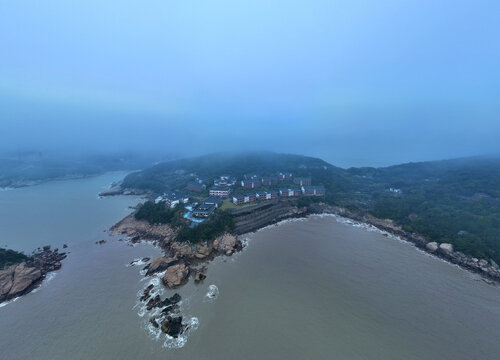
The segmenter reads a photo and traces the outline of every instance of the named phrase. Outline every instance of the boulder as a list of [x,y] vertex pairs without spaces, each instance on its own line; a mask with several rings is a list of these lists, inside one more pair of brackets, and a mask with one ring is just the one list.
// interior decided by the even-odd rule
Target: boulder
[[229,255],[233,252],[236,247],[237,243],[237,240],[235,236],[230,234],[225,234],[215,240],[214,241],[213,246],[220,252],[225,253]]
[[174,258],[170,258],[160,257],[162,258],[157,258],[153,259],[147,268],[147,272],[146,275],[152,275],[152,274],[166,270],[169,266],[175,264],[176,260]]
[[437,243],[438,242],[430,242],[426,244],[426,249],[431,252],[435,252],[439,247]]
[[183,328],[182,321],[182,317],[174,317],[168,316],[163,322],[162,320],[161,327],[162,331],[172,337],[177,338],[180,333],[182,332]]
[[196,274],[194,280],[197,284],[198,283],[202,281],[206,278],[206,275],[200,272],[199,272],[197,273]]
[[168,288],[176,288],[186,283],[188,279],[189,269],[185,264],[181,263],[174,265],[168,267],[166,272],[163,278],[164,285]]
[[38,268],[27,266],[25,262],[10,266],[0,272],[0,301],[12,298],[21,295],[30,290],[31,287],[42,280],[42,272]]
[[439,245],[439,249],[445,253],[449,253],[453,252],[453,245],[448,243],[442,243]]
[[487,261],[483,259],[480,259],[478,263],[480,267],[487,267],[488,265],[488,261]]
[[45,251],[49,251],[51,247],[51,245],[46,245],[44,246],[43,247],[44,252]]

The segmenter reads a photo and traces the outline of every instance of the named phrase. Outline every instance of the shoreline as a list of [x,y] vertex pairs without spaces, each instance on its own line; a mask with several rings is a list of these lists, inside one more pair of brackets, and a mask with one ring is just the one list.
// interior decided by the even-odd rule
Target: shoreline
[[[263,229],[269,226],[275,225],[288,220],[306,218],[312,215],[331,215],[355,222],[361,225],[375,228],[385,236],[389,235],[401,241],[411,244],[421,251],[459,267],[471,273],[479,275],[484,282],[493,285],[500,285],[500,267],[493,262],[482,259],[477,259],[454,250],[450,244],[428,241],[421,235],[408,233],[394,224],[392,220],[379,219],[372,216],[353,213],[343,208],[322,204],[315,204],[307,209],[294,207],[294,210],[270,219],[263,224],[248,231],[231,235],[236,241],[219,250],[217,241],[215,250],[212,244],[206,242],[199,244],[181,243],[173,240],[173,230],[166,225],[150,225],[151,228],[169,228],[170,232],[168,243],[162,243],[161,234],[150,232],[145,229],[136,229],[131,233],[118,232],[118,234],[130,236],[128,240],[132,243],[142,241],[152,242],[164,252],[165,256],[171,255],[175,258],[175,252],[187,262],[189,266],[196,266],[208,263],[218,256],[223,255],[230,256],[235,252],[241,251],[243,247],[240,237]],[[133,216],[133,212],[109,229],[114,233],[118,229]]]
[[48,276],[62,267],[61,261],[68,257],[65,252],[59,252],[58,249],[50,250],[50,245],[47,245],[39,252],[32,255],[25,261],[7,266],[0,270],[0,307],[4,306],[10,302],[15,301],[22,296],[33,292],[41,286]]

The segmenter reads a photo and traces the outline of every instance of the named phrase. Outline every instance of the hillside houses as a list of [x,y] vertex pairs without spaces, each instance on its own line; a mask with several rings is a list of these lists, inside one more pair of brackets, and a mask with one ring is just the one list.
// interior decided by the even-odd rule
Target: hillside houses
[[301,190],[297,188],[280,188],[279,191],[280,196],[285,197],[293,197],[301,195]]
[[246,189],[252,189],[260,187],[262,183],[260,179],[245,179],[241,181],[241,186]]
[[196,181],[191,181],[190,183],[189,181],[186,187],[186,190],[191,191],[197,192],[199,193],[205,190],[206,189],[206,185],[202,183],[200,183]]
[[301,191],[302,189],[302,194],[306,196],[324,196],[326,191],[325,190],[324,186],[302,186]]
[[209,192],[210,196],[212,196],[224,198],[229,196],[231,192],[231,189],[228,187],[214,186]]
[[302,186],[310,186],[312,183],[312,179],[309,177],[294,177],[293,182],[295,184]]
[[172,208],[182,203],[185,204],[189,202],[189,197],[186,195],[178,191],[173,191],[171,192],[167,192],[163,195],[159,196],[155,199],[155,203],[158,203],[162,201],[165,201],[166,205]]

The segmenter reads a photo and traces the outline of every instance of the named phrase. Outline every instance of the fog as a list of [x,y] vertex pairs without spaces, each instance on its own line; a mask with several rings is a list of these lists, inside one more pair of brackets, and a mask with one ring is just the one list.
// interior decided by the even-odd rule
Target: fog
[[317,1],[123,1],[51,1],[37,2],[19,0],[0,4],[0,154],[10,154],[27,150],[59,155],[127,152],[193,155],[216,151],[269,150],[318,156],[338,166],[379,166],[411,161],[439,159],[500,152],[500,21],[500,2],[492,0],[475,2],[455,0]]

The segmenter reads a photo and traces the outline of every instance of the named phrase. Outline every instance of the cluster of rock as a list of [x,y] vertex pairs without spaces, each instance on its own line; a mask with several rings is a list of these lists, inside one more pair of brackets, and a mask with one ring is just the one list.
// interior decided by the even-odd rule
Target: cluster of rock
[[38,286],[49,272],[57,270],[61,268],[61,262],[66,256],[65,252],[59,253],[57,248],[51,251],[49,245],[43,247],[43,250],[34,254],[26,261],[6,267],[0,271],[0,302],[6,301],[11,299],[28,293]]
[[500,267],[493,259],[487,260],[470,257],[458,251],[454,251],[453,244],[430,242],[426,244],[426,250],[432,253],[437,254],[451,262],[474,272],[478,273],[495,282],[500,282]]
[[170,297],[168,297],[163,300],[162,301],[160,295],[152,296],[151,292],[153,289],[153,285],[149,285],[144,291],[144,292],[140,299],[141,301],[145,302],[147,301],[146,307],[148,311],[152,310],[154,308],[161,308],[161,312],[157,315],[154,316],[149,319],[150,323],[156,328],[161,328],[162,331],[172,337],[176,338],[185,330],[185,326],[182,322],[182,316],[175,316],[179,308],[178,304],[181,300],[181,296],[177,293]]
[[480,275],[487,282],[500,284],[500,267],[492,260],[479,259],[466,255],[459,251],[455,251],[452,244],[446,243],[428,242],[423,236],[405,231],[391,220],[387,219],[379,219],[369,215],[362,215],[351,212],[343,208],[316,204],[313,212],[318,213],[330,213],[347,217],[357,221],[369,224],[412,243],[417,247],[427,252]]

